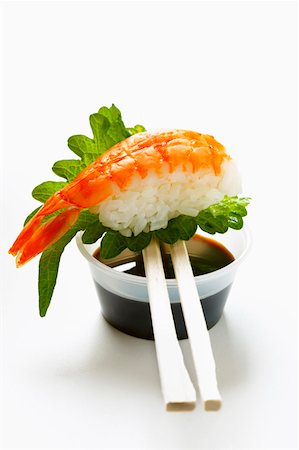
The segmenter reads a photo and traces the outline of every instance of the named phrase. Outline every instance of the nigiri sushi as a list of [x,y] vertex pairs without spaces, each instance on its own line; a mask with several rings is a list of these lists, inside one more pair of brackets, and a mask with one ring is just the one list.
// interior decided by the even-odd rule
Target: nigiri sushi
[[[49,247],[64,235],[77,220],[82,209],[89,208],[91,212],[98,214],[102,224],[128,237],[132,235],[166,228],[169,220],[183,214],[195,217],[202,210],[219,201],[226,195],[232,196],[241,192],[240,176],[233,160],[226,152],[225,148],[211,136],[192,131],[180,130],[170,130],[155,133],[143,132],[134,135],[120,142],[104,153],[78,175],[73,181],[50,197],[23,229],[8,252],[16,257],[17,267],[22,265]],[[54,213],[54,217],[46,220],[47,216]]]

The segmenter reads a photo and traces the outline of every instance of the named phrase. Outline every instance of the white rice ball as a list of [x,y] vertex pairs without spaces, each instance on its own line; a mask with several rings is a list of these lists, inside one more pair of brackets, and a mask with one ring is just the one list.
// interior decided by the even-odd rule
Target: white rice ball
[[217,177],[212,169],[203,169],[196,172],[184,171],[179,168],[170,174],[166,162],[160,176],[153,171],[149,171],[147,176],[143,179],[138,174],[134,175],[129,186],[123,192],[115,183],[114,194],[91,209],[93,212],[99,214],[99,219],[103,225],[118,231],[123,235],[128,237],[137,235],[143,231],[147,232],[166,228],[169,220],[180,215],[187,215],[195,217],[200,211],[219,201],[226,195],[238,195],[241,191],[241,179],[235,164],[232,160],[225,160],[221,167],[221,173]]

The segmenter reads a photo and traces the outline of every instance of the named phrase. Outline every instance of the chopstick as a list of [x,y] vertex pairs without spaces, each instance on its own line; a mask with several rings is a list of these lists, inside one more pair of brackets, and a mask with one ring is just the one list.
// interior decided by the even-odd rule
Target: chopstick
[[201,396],[205,410],[210,411],[215,411],[220,409],[222,402],[220,394],[218,390],[215,363],[209,336],[200,300],[192,270],[186,246],[184,241],[180,241],[170,246],[171,256],[179,291],[182,308],[191,348],[198,383]]
[[167,410],[190,410],[195,407],[196,397],[196,392],[185,367],[183,357],[176,334],[166,282],[163,267],[159,244],[154,237],[151,242],[143,251],[143,257],[149,297],[152,322],[161,384],[162,392]]

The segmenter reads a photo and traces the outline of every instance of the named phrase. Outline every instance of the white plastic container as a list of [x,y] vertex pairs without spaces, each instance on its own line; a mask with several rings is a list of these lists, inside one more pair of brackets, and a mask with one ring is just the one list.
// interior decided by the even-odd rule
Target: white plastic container
[[[80,251],[87,260],[97,289],[104,318],[115,327],[129,334],[146,339],[153,339],[146,281],[144,277],[124,273],[112,268],[92,256],[99,246],[100,242],[90,245],[82,244],[82,233],[77,235],[77,244]],[[250,247],[251,240],[248,229],[245,225],[242,230],[234,230],[230,229],[225,233],[212,236],[205,233],[200,230],[199,234],[213,239],[221,243],[232,253],[235,258],[233,262],[222,268],[213,272],[195,277],[197,287],[202,304],[208,328],[214,326],[221,317],[230,288],[234,280],[237,269],[247,254]],[[178,337],[183,340],[187,336],[175,279],[168,279],[167,284]],[[118,259],[129,257],[135,254],[126,249],[121,256],[107,261],[110,264]],[[188,250],[195,245],[186,242]]]

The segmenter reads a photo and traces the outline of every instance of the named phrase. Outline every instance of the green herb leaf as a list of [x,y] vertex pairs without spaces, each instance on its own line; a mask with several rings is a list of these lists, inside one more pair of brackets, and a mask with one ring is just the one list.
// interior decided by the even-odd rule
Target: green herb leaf
[[175,219],[171,219],[168,223],[168,224],[167,228],[155,231],[155,234],[159,240],[169,244],[174,244],[179,238],[179,231],[175,224]]
[[100,154],[110,148],[117,143],[125,139],[131,135],[124,125],[122,120],[120,111],[113,104],[110,108],[104,107],[99,109],[98,113],[90,115],[90,123],[93,133],[96,146]]
[[106,230],[107,232],[101,242],[101,256],[103,259],[107,259],[115,257],[125,249],[127,248],[134,252],[139,252],[148,246],[151,240],[153,233],[149,232],[147,233],[143,232],[136,236],[129,237],[125,237],[118,232],[112,230],[100,224],[98,227],[99,232],[97,236],[96,227],[95,225],[94,230],[94,236],[91,231],[91,238],[89,240],[89,233],[85,239],[84,236],[88,229],[83,235],[83,239],[82,239],[84,243],[92,243],[96,242],[99,237],[101,237]]
[[243,227],[243,220],[241,216],[235,213],[231,213],[231,214],[228,219],[228,226],[233,229],[239,230],[240,229]]
[[113,145],[125,139],[130,136],[130,132],[128,130],[125,126],[122,120],[121,114],[118,108],[113,104],[110,108],[104,107],[100,108],[98,112],[99,114],[105,116],[109,123],[108,135],[113,142],[112,146]]
[[159,230],[155,232],[156,236],[162,241],[169,244],[173,244],[179,240],[188,240],[196,233],[197,225],[195,219],[192,217],[184,215],[181,215],[169,221],[167,228]]
[[225,196],[221,201],[207,208],[199,213],[196,218],[197,223],[201,229],[211,234],[226,232],[229,227],[238,230],[243,227],[243,221],[242,217],[246,216],[247,212],[246,208],[250,202],[250,198],[245,197],[240,199],[238,196]]
[[67,184],[66,182],[56,181],[46,181],[35,187],[32,192],[32,196],[37,200],[43,203],[52,195],[59,190],[66,186]]
[[78,231],[86,229],[89,225],[95,221],[95,215],[84,209],[81,213],[76,223],[65,233],[63,237],[42,253],[39,264],[39,280],[38,284],[39,296],[39,309],[41,317],[45,316],[51,301],[54,289],[56,283],[60,260],[62,254],[66,245],[71,241]]
[[127,242],[125,237],[123,236],[118,232],[110,232],[110,231],[106,233],[101,242],[101,257],[105,259],[109,259],[114,257],[121,253],[123,250],[127,248]]
[[112,147],[113,143],[112,139],[108,134],[109,125],[109,121],[102,114],[96,113],[91,115],[89,119],[90,121],[90,125],[92,129],[96,146],[100,154],[108,149]]
[[173,219],[175,223],[175,227],[178,229],[179,235],[179,239],[184,240],[188,240],[195,234],[197,227],[196,223],[193,217],[188,216],[184,215],[182,215],[174,219]]
[[141,251],[148,246],[152,238],[152,233],[150,232],[146,233],[142,231],[139,235],[126,238],[126,244],[128,248],[132,251],[136,252],[140,252]]
[[[80,159],[61,160],[54,163],[52,169],[55,174],[70,182],[86,167],[90,164],[103,153],[114,145],[132,135],[145,130],[142,125],[136,125],[132,128],[126,128],[123,122],[121,114],[118,108],[114,104],[110,108],[106,107],[100,108],[98,112],[90,116],[90,123],[93,134],[93,139],[83,135],[77,135],[71,136],[68,140],[68,146]],[[51,181],[38,186],[33,191],[33,197],[43,202],[46,195],[40,195],[40,190],[50,189],[52,195],[56,190],[51,189],[50,182],[54,188],[56,182],[57,186],[56,192],[60,188],[58,183],[64,183]]]
[[107,227],[103,226],[101,222],[99,221],[99,217],[95,215],[95,221],[88,226],[84,232],[82,238],[83,243],[86,244],[91,244],[96,242],[105,232],[105,231],[109,230]]
[[89,116],[90,124],[93,134],[93,139],[83,135],[77,135],[71,136],[68,140],[68,146],[75,154],[81,158],[80,160],[62,160],[55,163],[52,168],[55,174],[64,178],[70,182],[86,167],[90,164],[103,153],[114,145],[130,136],[130,135],[146,130],[140,124],[131,129],[127,129],[124,124],[119,109],[113,105],[109,108],[105,107],[100,108],[98,112]]
[[140,132],[145,132],[146,130],[142,125],[136,124],[133,128],[129,128],[127,129],[131,135],[133,135]]
[[83,135],[73,135],[75,136],[71,136],[68,140],[68,145],[71,150],[77,155],[80,157],[84,157],[85,154],[94,154],[94,158],[95,160],[98,154],[98,153],[96,149],[95,141],[92,139]]
[[60,160],[55,163],[52,168],[53,172],[57,175],[61,177],[66,179],[70,183],[86,166],[84,162],[80,160]]
[[58,248],[53,246],[49,249],[43,252],[40,259],[39,266],[38,290],[39,292],[39,308],[40,316],[43,317],[45,316],[51,301],[54,289],[56,283],[60,260],[62,254],[66,244],[71,240],[69,239],[62,248]]

